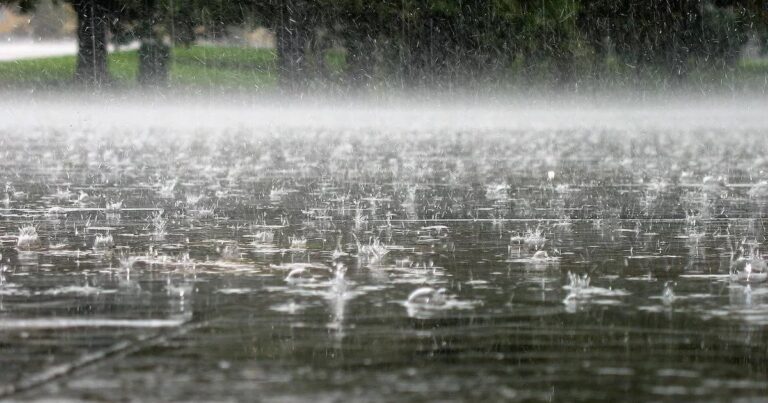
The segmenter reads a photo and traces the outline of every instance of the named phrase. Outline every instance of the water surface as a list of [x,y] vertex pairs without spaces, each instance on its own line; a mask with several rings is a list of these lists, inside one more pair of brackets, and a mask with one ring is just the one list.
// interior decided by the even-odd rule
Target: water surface
[[768,390],[768,298],[762,254],[768,190],[768,121],[758,109],[729,106],[591,109],[503,108],[360,109],[188,106],[191,115],[178,114],[185,107],[108,107],[47,104],[36,119],[28,106],[16,107],[17,117],[0,125],[0,179],[5,185],[0,214],[0,396],[24,400],[60,399],[105,400],[419,401],[534,400],[614,401],[619,400],[761,400]]

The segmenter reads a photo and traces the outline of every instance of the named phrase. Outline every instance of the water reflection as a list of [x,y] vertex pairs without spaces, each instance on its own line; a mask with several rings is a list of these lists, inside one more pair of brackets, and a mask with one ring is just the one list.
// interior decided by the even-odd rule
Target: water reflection
[[[750,130],[728,137],[747,158],[728,160],[722,150],[700,148],[697,133],[671,131],[656,133],[676,145],[659,154],[637,151],[654,145],[640,135],[595,136],[591,130],[562,133],[510,130],[469,139],[461,133],[305,133],[301,131],[109,135],[101,133],[50,133],[44,130],[29,133],[29,141],[8,141],[1,153],[8,175],[0,222],[0,356],[14,365],[14,374],[0,375],[0,384],[13,385],[46,369],[45,355],[66,363],[117,344],[133,347],[122,365],[105,359],[102,371],[85,371],[72,376],[92,383],[132,375],[148,396],[162,389],[181,401],[212,385],[230,384],[229,397],[249,397],[253,378],[291,380],[291,388],[264,381],[261,392],[279,399],[341,390],[344,397],[364,389],[363,398],[410,396],[417,400],[446,398],[449,389],[468,400],[474,386],[517,398],[571,396],[591,381],[604,382],[603,389],[590,389],[584,400],[617,400],[633,389],[643,401],[670,395],[751,396],[765,389],[766,298],[764,244],[765,178],[755,173],[756,147],[766,140]],[[53,387],[74,398],[87,396],[77,382],[62,381]],[[190,332],[158,345],[142,341],[184,329]],[[151,384],[147,369],[162,364],[168,372]],[[655,377],[663,377],[670,387],[660,389]],[[735,385],[735,373],[752,383]],[[184,383],[190,373],[202,383]],[[698,149],[697,159],[682,157]]]

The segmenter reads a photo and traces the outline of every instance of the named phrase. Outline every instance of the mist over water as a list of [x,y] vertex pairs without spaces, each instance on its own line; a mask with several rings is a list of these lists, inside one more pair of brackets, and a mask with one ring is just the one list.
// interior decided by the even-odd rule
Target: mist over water
[[185,132],[200,130],[226,131],[233,128],[257,132],[268,129],[305,129],[310,132],[321,130],[412,130],[421,132],[440,130],[509,130],[608,129],[621,131],[630,136],[643,129],[678,129],[682,131],[717,129],[726,130],[763,129],[768,119],[763,112],[768,104],[764,97],[702,96],[691,94],[644,96],[636,92],[626,92],[583,95],[570,93],[543,93],[536,96],[445,96],[438,93],[422,92],[410,95],[394,92],[373,95],[351,96],[324,96],[320,94],[301,96],[219,94],[207,96],[140,93],[97,97],[48,94],[29,97],[12,93],[2,104],[0,126],[9,130],[58,127],[70,127],[91,130],[98,136],[107,128],[120,128],[139,131],[150,129]]
[[362,98],[198,97],[172,100],[143,95],[90,100],[61,96],[17,97],[0,104],[0,294],[0,361],[0,396],[23,399],[342,401],[549,400],[614,401],[632,397],[638,400],[760,400],[768,388],[765,345],[768,319],[764,224],[768,197],[768,106],[763,99],[622,96],[511,98]]

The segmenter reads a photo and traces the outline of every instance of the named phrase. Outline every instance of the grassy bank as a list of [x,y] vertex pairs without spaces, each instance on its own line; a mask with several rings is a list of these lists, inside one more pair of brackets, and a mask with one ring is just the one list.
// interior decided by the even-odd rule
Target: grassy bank
[[[262,49],[204,46],[193,46],[189,47],[178,47],[173,50],[170,79],[172,85],[186,87],[236,89],[248,90],[274,87],[276,83],[275,55],[272,50]],[[5,62],[0,63],[0,85],[12,88],[61,88],[71,85],[75,64],[75,55]],[[137,51],[119,51],[109,55],[109,70],[116,87],[134,87],[138,66]]]
[[[251,91],[268,90],[277,87],[277,69],[275,52],[269,49],[262,49],[198,45],[187,47],[177,47],[173,51],[170,73],[170,83],[173,88],[182,90]],[[696,91],[735,91],[768,92],[768,59],[741,61],[735,67],[724,70],[715,68],[701,67],[694,68],[682,81],[670,79],[663,74],[655,74],[651,71],[639,71],[630,66],[607,62],[599,78],[589,72],[592,66],[575,66],[575,82],[555,89],[569,88],[581,92],[593,90],[636,89],[656,91],[680,88]],[[0,62],[0,88],[41,90],[71,88],[75,62],[75,56],[66,56],[6,62]],[[530,92],[553,87],[554,76],[549,65],[531,67],[513,66],[490,87],[503,92]],[[138,64],[137,51],[120,51],[109,55],[109,67],[115,89],[135,89]],[[328,69],[324,83],[342,88],[342,71],[345,63],[343,52],[334,51],[325,55]],[[377,82],[379,88],[387,88],[387,82]]]

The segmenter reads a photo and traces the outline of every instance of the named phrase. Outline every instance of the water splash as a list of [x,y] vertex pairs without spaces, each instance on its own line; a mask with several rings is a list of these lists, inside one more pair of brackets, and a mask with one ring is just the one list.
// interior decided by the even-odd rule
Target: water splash
[[16,244],[18,248],[24,250],[28,250],[35,249],[40,247],[40,240],[37,232],[37,228],[31,225],[27,225],[19,228],[19,233]]

